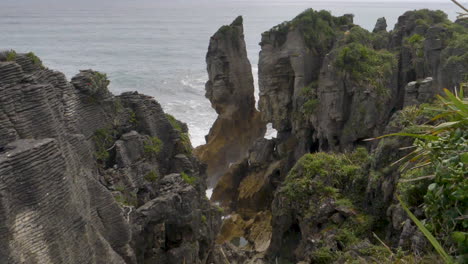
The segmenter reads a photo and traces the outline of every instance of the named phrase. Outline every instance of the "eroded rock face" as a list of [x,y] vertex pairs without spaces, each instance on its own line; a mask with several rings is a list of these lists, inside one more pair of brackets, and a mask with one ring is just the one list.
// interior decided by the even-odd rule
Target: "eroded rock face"
[[[390,226],[408,220],[397,210],[390,210],[400,173],[389,165],[405,154],[398,149],[412,142],[396,139],[385,139],[378,143],[363,141],[368,138],[399,131],[408,125],[407,117],[414,116],[418,105],[429,102],[445,87],[457,87],[466,78],[467,62],[466,30],[462,22],[451,23],[443,12],[426,10],[410,11],[401,16],[393,31],[387,32],[385,18],[378,19],[373,34],[353,24],[352,16],[334,17],[324,11],[307,10],[291,21],[280,24],[262,35],[259,66],[260,112],[264,121],[272,124],[278,132],[277,138],[270,140],[257,140],[251,146],[248,157],[237,161],[220,179],[211,197],[231,212],[242,217],[242,221],[231,221],[232,230],[242,229],[234,234],[249,235],[256,225],[251,223],[262,212],[272,210],[272,239],[266,256],[255,254],[256,258],[265,261],[281,260],[328,263],[361,257],[371,262],[379,262],[378,255],[364,255],[381,249],[372,244],[364,232],[360,236],[360,243],[343,244],[342,240],[351,225],[390,222],[388,226],[378,227],[391,245],[422,251],[424,246],[416,229],[408,222],[405,227]],[[294,165],[305,154],[318,152],[347,153],[361,146],[370,151],[373,161],[360,164],[365,171],[359,177],[358,193],[347,196],[349,186],[355,186],[357,179],[347,179],[348,186],[337,187],[338,183],[329,183],[328,180],[338,180],[340,174],[328,175],[329,179],[319,181],[321,172],[311,176],[312,183],[298,178],[295,192],[302,193],[300,186],[308,186],[311,193],[292,201],[286,198],[285,185]],[[325,192],[337,188],[337,197]],[[298,206],[303,200],[311,202],[303,207]],[[253,248],[254,240],[249,240],[249,249]],[[374,221],[363,221],[367,216]],[[343,198],[350,200],[351,204],[344,202]]]
[[238,161],[246,156],[249,148],[253,141],[263,135],[265,131],[265,125],[260,119],[260,115],[255,108],[254,87],[250,63],[247,56],[244,38],[242,17],[238,17],[231,25],[221,27],[211,38],[206,58],[209,80],[206,84],[206,96],[219,116],[206,136],[207,144],[196,149],[195,153],[199,159],[208,165],[207,172],[209,176],[208,182],[212,187],[227,170],[230,164]]
[[378,19],[373,30],[374,33],[384,31],[388,30],[387,29],[387,23],[385,17],[383,17]]
[[151,260],[160,263],[204,263],[214,251],[215,236],[220,226],[220,212],[205,199],[206,179],[205,168],[192,156],[186,126],[163,112],[161,106],[151,97],[135,93],[125,93],[115,98],[107,89],[109,82],[104,74],[90,70],[82,71],[68,82],[63,74],[45,68],[33,54],[14,54],[10,52],[0,53],[0,242],[0,263],[146,263]]
[[137,209],[137,212],[131,216],[135,217],[133,226],[135,241],[134,247],[138,250],[139,263],[151,262],[160,263],[204,263],[213,251],[213,241],[215,240],[220,224],[220,212],[215,208],[211,206],[208,200],[199,198],[199,192],[196,187],[184,181],[179,174],[170,174],[163,178],[160,183],[157,190],[158,196]]
[[412,105],[418,105],[424,103],[428,103],[435,97],[436,91],[433,86],[433,77],[429,77],[421,81],[415,81],[408,83],[405,87],[405,96],[404,107]]

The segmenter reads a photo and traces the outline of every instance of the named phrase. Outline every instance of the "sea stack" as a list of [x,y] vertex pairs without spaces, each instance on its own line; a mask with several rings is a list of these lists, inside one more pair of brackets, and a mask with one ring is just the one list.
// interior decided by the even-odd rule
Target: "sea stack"
[[240,15],[229,25],[222,26],[211,38],[206,58],[209,79],[206,84],[206,96],[210,101],[218,116],[209,133],[206,137],[207,144],[195,149],[195,155],[203,162],[207,164],[208,186],[214,186],[219,178],[228,170],[230,164],[246,157],[249,148],[255,140],[263,135],[265,131],[265,124],[261,121],[259,113],[255,107],[254,86],[251,65],[248,59],[243,31],[243,20]]

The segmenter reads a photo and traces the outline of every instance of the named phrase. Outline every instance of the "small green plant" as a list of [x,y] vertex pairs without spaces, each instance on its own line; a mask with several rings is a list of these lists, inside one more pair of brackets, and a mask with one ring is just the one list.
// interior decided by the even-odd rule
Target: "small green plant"
[[308,99],[310,100],[306,101],[302,107],[302,112],[307,115],[309,115],[313,114],[317,107],[319,102],[318,101],[317,99]]
[[327,247],[323,247],[313,252],[312,257],[313,263],[323,264],[334,263],[332,262],[338,258],[338,257],[336,253],[331,249]]
[[204,215],[202,215],[201,218],[203,224],[206,224],[207,222],[207,217]]
[[425,38],[422,36],[418,34],[414,34],[406,40],[411,49],[413,54],[415,54],[417,58],[421,58],[424,57],[424,44]]
[[43,67],[42,61],[32,52],[30,52],[25,55],[31,60],[33,64],[39,66]]
[[180,133],[180,137],[182,145],[183,145],[184,151],[185,153],[190,154],[192,153],[192,147],[189,135],[187,134],[189,133]]
[[224,209],[222,207],[218,206],[216,206],[217,211],[222,214],[224,213]]
[[109,129],[103,128],[105,129],[100,129],[96,130],[92,137],[96,148],[96,152],[95,155],[97,160],[102,163],[106,163],[108,160],[110,156],[109,152],[113,145],[115,141],[116,131],[111,129]]
[[159,154],[161,152],[163,143],[162,142],[157,136],[153,137],[150,137],[149,140],[147,140],[144,146],[144,152],[149,155],[152,156]]
[[129,121],[131,124],[136,125],[138,122],[136,115],[137,114],[133,111],[130,111],[130,117]]
[[424,37],[416,33],[415,35],[414,33],[411,37],[407,38],[409,39],[407,40],[409,44],[411,44],[422,43],[425,39]]
[[123,186],[115,186],[115,190],[121,192],[123,192],[125,189],[125,187]]
[[150,182],[156,182],[158,178],[158,173],[153,170],[152,170],[144,176],[144,179]]
[[106,94],[109,92],[107,88],[110,83],[110,82],[108,79],[106,74],[96,71],[90,79],[91,85],[97,88],[96,90],[97,94]]
[[181,172],[180,174],[184,182],[191,185],[195,185],[197,181],[197,178],[193,176],[191,176],[184,172]]
[[170,123],[173,128],[180,132],[184,132],[183,131],[182,127],[179,121],[177,121],[175,117],[171,115],[166,113],[166,115],[165,113],[167,119]]
[[303,87],[301,91],[301,95],[306,97],[309,98],[316,97],[316,90],[318,87],[318,81],[313,81],[308,85]]
[[6,61],[15,61],[16,57],[17,57],[17,53],[13,50],[11,50],[7,52],[6,57]]
[[165,114],[167,119],[173,128],[179,132],[180,136],[181,143],[183,147],[183,151],[188,154],[190,154],[192,151],[192,147],[189,135],[186,131],[185,133],[184,130],[181,124],[175,117],[167,113]]
[[120,98],[116,97],[114,101],[114,109],[116,113],[121,113],[123,112],[124,108],[122,104],[122,102]]

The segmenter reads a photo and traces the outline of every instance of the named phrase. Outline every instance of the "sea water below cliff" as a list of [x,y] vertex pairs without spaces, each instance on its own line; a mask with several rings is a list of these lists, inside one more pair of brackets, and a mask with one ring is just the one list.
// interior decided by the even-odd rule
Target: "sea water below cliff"
[[406,3],[395,1],[382,2],[330,1],[250,0],[184,0],[169,1],[157,0],[94,0],[73,1],[69,0],[0,0],[0,49],[15,49],[19,52],[34,51],[49,68],[62,70],[70,79],[78,70],[91,68],[107,73],[112,82],[110,88],[115,94],[135,90],[155,97],[163,106],[165,110],[189,125],[191,138],[194,145],[204,144],[204,138],[216,117],[216,113],[211,109],[209,101],[204,97],[204,84],[207,78],[205,62],[205,56],[210,36],[222,25],[230,23],[237,15],[243,15],[248,53],[256,77],[260,34],[282,21],[289,20],[306,8],[325,9],[336,15],[347,13],[356,14],[355,23],[371,31],[378,17],[386,16],[390,30],[396,22],[397,17],[408,10],[424,8],[444,10],[452,20],[456,15],[457,7],[448,1],[437,2],[425,1]]

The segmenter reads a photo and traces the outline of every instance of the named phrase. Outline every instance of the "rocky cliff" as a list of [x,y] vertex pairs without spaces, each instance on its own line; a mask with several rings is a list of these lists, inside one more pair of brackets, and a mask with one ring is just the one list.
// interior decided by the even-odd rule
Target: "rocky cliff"
[[[443,12],[426,10],[410,11],[401,16],[393,31],[387,32],[384,17],[378,20],[372,33],[353,24],[353,15],[335,17],[325,11],[306,10],[291,21],[281,24],[262,34],[259,66],[260,110],[255,109],[253,78],[245,47],[242,18],[238,18],[230,25],[221,27],[211,38],[206,60],[209,79],[206,85],[206,95],[219,115],[207,138],[207,144],[193,151],[188,136],[187,126],[164,112],[154,98],[131,91],[115,97],[108,89],[109,81],[105,74],[86,69],[68,81],[63,74],[46,68],[34,53],[18,54],[13,51],[0,52],[0,245],[0,263],[123,263],[355,263],[386,263],[410,252],[420,260],[428,251],[428,244],[395,199],[401,172],[392,164],[409,150],[399,150],[412,141],[392,138],[369,142],[364,139],[399,131],[429,119],[419,105],[429,102],[444,87],[456,87],[467,80],[468,29],[466,23],[449,21]],[[278,137],[271,139],[263,138],[266,122],[278,130]],[[208,185],[215,185],[212,200],[222,207],[213,206],[204,195]],[[412,210],[419,218],[425,215],[414,201]],[[416,189],[406,191],[419,195]],[[431,262],[438,260],[429,254]]]
[[247,57],[246,49],[243,32],[243,17],[238,17],[229,25],[223,26],[211,37],[206,59],[209,79],[206,84],[206,96],[210,101],[218,116],[209,133],[206,137],[206,144],[196,149],[195,154],[202,162],[207,163],[208,183],[211,186],[215,185],[221,175],[226,172],[230,164],[245,157],[251,144],[265,133],[265,124],[261,121],[259,113],[255,108],[254,87],[251,65]]
[[10,51],[0,53],[0,245],[0,263],[200,263],[205,263],[214,249],[214,242],[220,223],[220,211],[209,203],[205,197],[206,181],[205,167],[192,156],[186,125],[165,114],[159,104],[151,97],[136,93],[125,93],[119,96],[112,95],[107,88],[109,82],[104,74],[90,70],[82,71],[68,82],[63,74],[46,68],[33,53],[23,54]]
[[[380,142],[368,142],[363,140],[387,133],[396,132],[413,123],[422,122],[423,118],[416,119],[417,105],[430,102],[445,87],[454,88],[466,80],[468,47],[466,43],[467,27],[461,21],[451,22],[443,12],[424,10],[410,11],[401,16],[393,31],[387,32],[385,18],[379,18],[372,33],[354,24],[352,14],[334,18],[329,12],[309,9],[292,20],[274,27],[262,35],[259,65],[260,113],[264,122],[272,123],[279,135],[272,140],[258,139],[251,145],[248,156],[235,162],[220,179],[211,199],[218,202],[232,215],[224,221],[218,242],[246,240],[242,248],[257,259],[269,263],[276,261],[319,263],[341,262],[357,258],[370,262],[381,262],[389,257],[371,234],[375,232],[392,246],[410,249],[414,252],[425,252],[425,240],[408,219],[400,206],[392,205],[399,176],[398,169],[389,165],[405,153],[398,148],[409,145],[411,141],[387,139]],[[263,230],[261,237],[257,229]]]

